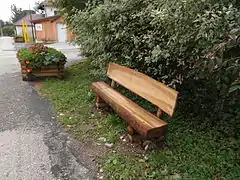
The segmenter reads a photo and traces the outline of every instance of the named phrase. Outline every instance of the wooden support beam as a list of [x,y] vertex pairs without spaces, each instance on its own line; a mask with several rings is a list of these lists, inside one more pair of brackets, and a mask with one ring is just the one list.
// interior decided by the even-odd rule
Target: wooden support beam
[[140,143],[141,144],[144,139],[141,135],[137,134],[132,135],[128,134],[129,141],[132,143]]
[[136,132],[135,131],[131,126],[127,126],[127,128],[128,134],[132,135]]
[[162,117],[164,112],[159,108],[158,108],[156,116],[159,118],[161,118]]
[[116,84],[116,83],[113,79],[111,82],[111,87],[114,88],[115,88]]
[[97,94],[96,96],[96,108],[99,109],[100,108],[99,105],[100,107],[100,102],[101,100],[99,96]]
[[99,111],[100,108],[105,108],[107,105],[97,94],[96,97],[96,107]]

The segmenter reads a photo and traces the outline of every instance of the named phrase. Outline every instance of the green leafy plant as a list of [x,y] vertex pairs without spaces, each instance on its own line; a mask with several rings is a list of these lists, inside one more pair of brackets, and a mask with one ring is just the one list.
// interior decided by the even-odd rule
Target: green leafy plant
[[48,48],[47,53],[44,58],[45,58],[44,64],[46,65],[46,66],[51,64],[58,63],[60,59],[61,60],[65,62],[66,58],[64,54],[59,51],[55,50],[57,49],[52,48]]
[[66,61],[66,56],[61,52],[53,48],[47,48],[49,47],[42,45],[44,44],[34,44],[28,48],[24,48],[19,50],[17,54],[17,57],[20,63],[25,63],[23,62],[28,61],[30,66],[34,68],[36,68],[50,65],[62,63],[64,64]]
[[23,38],[23,36],[21,35],[18,35],[14,36],[14,38]]
[[4,26],[2,29],[4,37],[5,36],[14,36],[15,32],[15,26],[10,25],[6,25],[8,26]]
[[233,83],[229,90],[229,94],[230,93],[234,92],[238,90],[240,91],[240,82],[235,82],[237,83]]
[[24,37],[21,35],[17,35],[15,36],[14,37],[14,41],[17,42],[24,42]]
[[[180,91],[179,108],[183,115],[189,116],[204,123],[206,119],[217,122],[221,119],[225,119],[225,114],[231,114],[235,117],[235,113],[231,112],[233,106],[229,104],[238,103],[239,92],[235,91],[234,95],[229,93],[230,86],[239,78],[239,56],[235,56],[235,60],[232,59],[231,51],[232,45],[225,43],[229,41],[229,33],[239,25],[240,14],[238,10],[239,7],[235,0],[230,1],[220,0],[221,1],[211,0],[198,1],[190,0],[127,0],[107,1],[100,2],[89,2],[84,10],[78,10],[73,8],[71,13],[67,13],[63,8],[65,19],[68,23],[72,31],[77,35],[76,43],[81,45],[83,52],[90,57],[94,70],[90,72],[98,78],[106,78],[106,67],[109,62],[115,62],[142,72]],[[215,47],[220,47],[224,42],[225,46],[217,51]],[[216,52],[213,57],[208,55],[212,52]]]

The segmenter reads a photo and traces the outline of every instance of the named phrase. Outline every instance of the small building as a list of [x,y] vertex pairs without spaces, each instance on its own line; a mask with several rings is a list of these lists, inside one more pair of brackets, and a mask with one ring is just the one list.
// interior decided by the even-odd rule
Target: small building
[[37,42],[48,41],[64,42],[72,40],[74,36],[69,30],[65,24],[63,19],[59,14],[58,10],[53,6],[54,2],[54,0],[44,0],[38,5],[37,9],[41,10],[44,15],[44,17],[30,21],[34,24],[35,30],[36,38],[35,38]]
[[74,35],[72,34],[64,23],[64,19],[59,15],[54,15],[56,16],[51,16],[38,19],[31,21],[34,24],[35,28],[36,40],[37,42],[48,41],[64,42],[72,40],[74,37]]
[[28,26],[28,33],[30,37],[33,37],[32,31],[34,34],[34,30],[33,32],[32,27],[31,20],[35,20],[43,17],[42,16],[41,14],[28,14],[22,18],[15,23],[14,24],[16,28],[16,35],[23,35],[22,22],[24,22],[24,24]]
[[43,0],[43,1],[39,3],[37,7],[36,7],[37,9],[42,11],[42,14],[44,14],[46,18],[47,17],[54,16],[59,14],[58,9],[53,6],[54,2],[54,0]]

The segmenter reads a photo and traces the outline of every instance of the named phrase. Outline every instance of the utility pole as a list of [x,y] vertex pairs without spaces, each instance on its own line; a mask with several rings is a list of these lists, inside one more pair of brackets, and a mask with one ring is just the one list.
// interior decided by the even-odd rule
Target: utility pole
[[32,33],[33,42],[35,42],[34,29],[33,28],[32,17],[32,13],[30,7],[30,3],[29,5],[30,19],[30,21]]

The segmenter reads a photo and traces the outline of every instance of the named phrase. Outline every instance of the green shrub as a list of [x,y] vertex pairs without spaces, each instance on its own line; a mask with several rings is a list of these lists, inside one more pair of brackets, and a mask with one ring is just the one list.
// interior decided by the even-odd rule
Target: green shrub
[[23,48],[18,51],[17,56],[18,59],[20,63],[24,63],[25,61],[29,61],[29,65],[34,68],[46,66],[54,64],[62,63],[65,64],[66,60],[66,56],[61,52],[53,48],[47,48],[49,47],[42,45],[44,44],[35,44],[33,45],[32,45],[28,48]]
[[25,40],[25,38],[21,35],[18,35],[14,36],[14,41],[17,42],[24,42]]
[[[71,15],[65,14],[66,20],[69,24],[73,32],[78,35],[76,43],[81,44],[82,49],[86,55],[90,56],[92,60],[92,65],[96,68],[91,72],[96,76],[101,78],[106,76],[106,69],[108,62],[113,61],[140,71],[180,91],[180,106],[184,115],[205,121],[206,118],[219,120],[223,117],[230,117],[226,114],[236,117],[236,111],[230,113],[232,106],[237,107],[235,103],[239,103],[239,90],[233,93],[229,93],[230,86],[239,78],[239,55],[232,60],[231,55],[221,56],[217,54],[214,56],[209,56],[216,46],[224,42],[228,39],[229,32],[239,24],[239,20],[240,14],[236,7],[224,0],[217,1],[213,0],[203,0],[199,1],[191,0],[111,0],[107,0],[100,4],[89,3],[84,10],[72,10]],[[237,2],[231,1],[235,6]]]
[[14,36],[14,39],[20,38],[24,38],[23,35],[18,35]]
[[15,26],[4,26],[2,29],[4,37],[5,36],[14,36],[15,32]]

